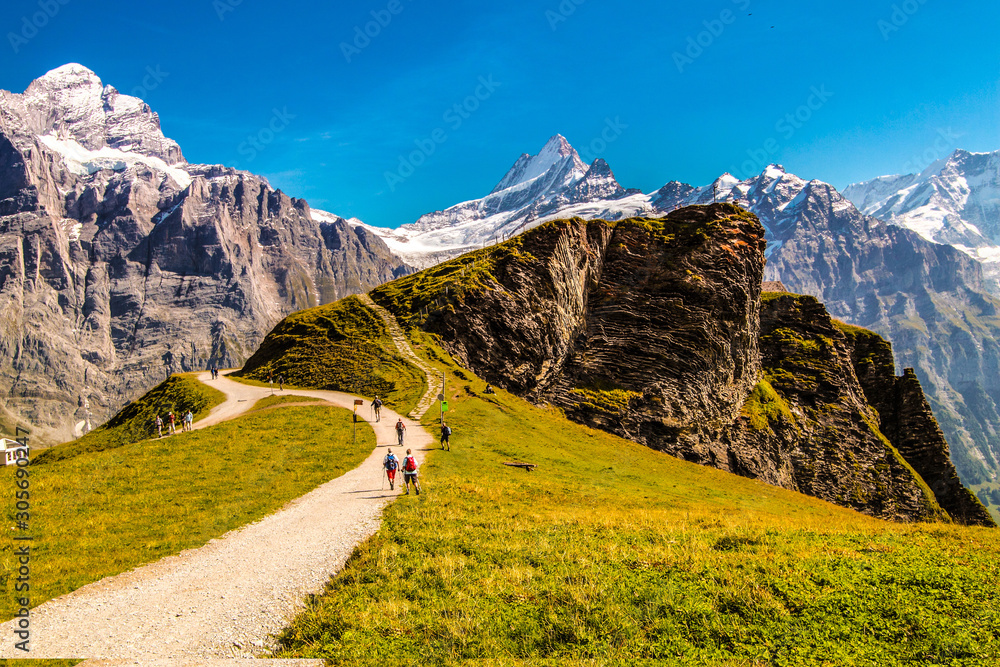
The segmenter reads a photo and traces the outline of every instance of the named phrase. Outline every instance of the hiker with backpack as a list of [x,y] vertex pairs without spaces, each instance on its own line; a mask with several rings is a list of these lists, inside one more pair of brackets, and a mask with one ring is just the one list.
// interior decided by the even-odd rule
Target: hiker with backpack
[[406,427],[401,418],[400,417],[395,427],[397,433],[398,441],[398,445],[401,446],[403,445],[404,435]]
[[169,432],[172,436],[176,434],[175,425],[175,416],[173,412],[169,410],[167,417],[168,424],[169,428]]
[[380,398],[376,396],[371,405],[373,409],[376,420],[376,422],[380,421],[380,410],[383,404]]
[[418,479],[418,465],[410,450],[412,449],[407,449],[405,457],[402,464],[406,494],[409,495],[409,485],[412,482],[417,495],[421,494]]
[[387,477],[390,483],[390,490],[394,490],[394,484],[396,472],[399,467],[399,462],[395,455],[392,452],[391,447],[383,461],[383,466]]
[[160,415],[156,414],[155,423],[158,433],[158,437],[162,438],[163,424],[164,426],[163,420]]
[[193,413],[189,410],[184,417],[184,424],[183,431],[193,431]]
[[450,451],[450,437],[452,430],[446,423],[442,422],[441,429],[441,448]]

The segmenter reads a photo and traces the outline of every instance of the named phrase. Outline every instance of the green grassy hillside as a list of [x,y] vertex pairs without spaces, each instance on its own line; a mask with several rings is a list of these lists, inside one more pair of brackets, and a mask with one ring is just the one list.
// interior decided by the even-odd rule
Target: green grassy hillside
[[149,438],[156,435],[155,418],[158,414],[165,419],[168,412],[173,411],[176,417],[176,428],[180,432],[182,416],[189,410],[193,412],[196,421],[207,415],[212,408],[224,402],[225,394],[196,380],[192,374],[172,376],[143,396],[129,404],[105,424],[76,440],[40,452],[33,460],[33,464],[46,464],[71,458],[81,454],[117,448]]
[[294,313],[281,322],[267,336],[258,350],[236,376],[249,381],[265,382],[272,376],[277,387],[277,377],[284,375],[287,386],[335,390],[372,397],[378,394],[391,409],[401,410],[415,405],[426,388],[422,374],[399,355],[382,320],[375,312],[364,306],[357,297],[350,297],[331,304]]
[[[941,524],[893,525],[789,491],[684,462],[601,432],[568,422],[556,411],[538,409],[505,393],[483,396],[483,383],[451,365],[448,422],[453,428],[452,451],[432,453],[423,470],[424,495],[406,497],[388,508],[381,531],[358,550],[346,568],[283,635],[281,657],[324,657],[336,664],[566,664],[789,665],[987,665],[1000,659],[1000,603],[994,593],[1000,570],[1000,537],[994,531]],[[431,359],[447,357],[424,337],[418,352]],[[519,460],[539,464],[535,473],[502,465]],[[433,409],[424,424],[433,428]]]
[[[375,446],[374,433],[368,428],[358,428],[357,445],[352,444],[351,411],[317,406],[292,406],[250,414],[223,424],[162,439],[147,440],[97,452],[86,452],[30,468],[32,559],[32,606],[100,579],[202,544],[280,509],[287,502],[359,465]],[[16,565],[11,539],[0,545],[0,618],[9,619],[16,610],[12,605]],[[15,526],[14,492],[0,499],[7,526]],[[2,470],[4,489],[13,489],[13,469]]]

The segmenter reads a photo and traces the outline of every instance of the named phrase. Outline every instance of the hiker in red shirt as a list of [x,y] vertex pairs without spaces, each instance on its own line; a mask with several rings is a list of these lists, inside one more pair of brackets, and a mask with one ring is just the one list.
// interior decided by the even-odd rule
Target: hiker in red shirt
[[412,481],[416,494],[420,495],[420,489],[418,481],[418,464],[411,453],[411,449],[406,449],[406,456],[403,460],[402,466],[404,478],[404,482],[406,489],[406,494],[409,495],[409,486]]

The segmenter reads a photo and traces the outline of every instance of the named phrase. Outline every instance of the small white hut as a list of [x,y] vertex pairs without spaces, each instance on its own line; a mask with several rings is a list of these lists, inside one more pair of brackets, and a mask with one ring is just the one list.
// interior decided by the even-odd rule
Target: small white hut
[[0,438],[0,453],[4,455],[5,466],[14,465],[19,458],[28,458],[30,451],[29,447],[16,441],[5,438]]

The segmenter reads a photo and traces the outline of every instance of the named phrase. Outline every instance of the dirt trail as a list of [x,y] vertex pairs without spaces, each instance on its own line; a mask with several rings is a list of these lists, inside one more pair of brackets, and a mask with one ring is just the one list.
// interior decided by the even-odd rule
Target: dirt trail
[[373,301],[368,294],[363,294],[359,298],[367,306],[375,311],[383,320],[396,347],[407,361],[416,366],[425,374],[428,384],[427,390],[415,407],[408,415],[411,419],[418,420],[422,418],[434,403],[441,391],[442,383],[441,379],[435,371],[414,353],[404,333],[393,315]]
[[[381,422],[369,422],[377,437],[377,448],[359,467],[301,497],[265,519],[233,531],[205,545],[116,576],[112,576],[45,603],[31,611],[31,654],[14,649],[13,620],[0,628],[0,658],[92,658],[85,665],[218,665],[267,664],[245,660],[266,651],[270,636],[286,627],[310,594],[320,594],[331,575],[339,571],[355,548],[378,530],[383,508],[402,491],[382,490],[382,460],[388,446],[398,450],[393,426],[400,415],[383,407]],[[205,428],[244,414],[260,399],[272,394],[271,388],[242,385],[223,376],[213,381],[206,371],[198,379],[224,392],[228,398],[194,427]],[[352,410],[356,397],[341,392],[288,389],[272,393],[310,397]],[[405,447],[413,448],[419,462],[435,441],[419,424],[404,418],[407,425]],[[276,664],[316,665],[318,661],[272,661]],[[371,417],[368,401],[358,416]]]

